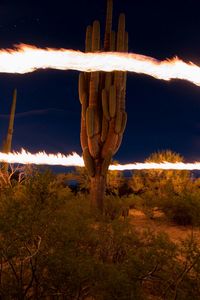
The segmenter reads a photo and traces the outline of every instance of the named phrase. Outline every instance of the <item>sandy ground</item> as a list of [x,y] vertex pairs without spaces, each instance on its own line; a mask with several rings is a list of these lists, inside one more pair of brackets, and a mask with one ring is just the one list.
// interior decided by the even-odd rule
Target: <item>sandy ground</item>
[[180,242],[184,240],[188,237],[192,235],[200,241],[200,230],[199,226],[198,228],[190,226],[179,226],[167,220],[163,213],[159,212],[155,212],[154,214],[154,218],[152,219],[148,218],[143,212],[135,209],[131,209],[129,213],[129,215],[131,219],[131,223],[139,230],[143,230],[147,228],[149,228],[154,232],[158,233],[160,232],[164,232],[168,234],[170,238],[173,242]]

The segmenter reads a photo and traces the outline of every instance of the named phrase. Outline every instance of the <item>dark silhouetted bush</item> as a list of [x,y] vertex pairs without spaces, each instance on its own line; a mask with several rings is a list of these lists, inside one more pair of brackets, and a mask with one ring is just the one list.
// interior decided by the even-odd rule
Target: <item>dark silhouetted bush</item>
[[198,191],[194,192],[190,191],[185,191],[178,195],[172,194],[170,194],[166,197],[160,200],[160,205],[163,211],[165,212],[166,216],[177,224],[182,225],[199,225],[200,223],[200,194]]

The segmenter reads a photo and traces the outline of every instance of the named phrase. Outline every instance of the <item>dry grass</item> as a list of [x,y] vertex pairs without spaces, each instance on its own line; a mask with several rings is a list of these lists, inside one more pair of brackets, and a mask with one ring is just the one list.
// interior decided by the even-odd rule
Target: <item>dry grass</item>
[[131,223],[135,226],[137,230],[143,230],[147,228],[149,228],[156,233],[163,232],[167,233],[173,242],[177,243],[182,241],[184,240],[189,236],[193,235],[199,242],[200,244],[200,228],[198,227],[186,226],[179,226],[170,221],[166,219],[165,215],[161,212],[160,211],[156,211],[155,210],[153,219],[147,217],[142,211],[134,209],[131,209],[129,213],[131,219]]

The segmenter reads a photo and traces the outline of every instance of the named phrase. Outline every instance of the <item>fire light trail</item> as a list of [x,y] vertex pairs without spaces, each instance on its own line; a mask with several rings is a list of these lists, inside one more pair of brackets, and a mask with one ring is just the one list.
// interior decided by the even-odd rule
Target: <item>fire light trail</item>
[[200,86],[200,67],[190,62],[187,63],[176,57],[172,59],[160,61],[150,57],[138,54],[130,53],[107,52],[85,53],[73,50],[47,48],[43,49],[28,45],[21,44],[12,49],[0,49],[0,73],[18,73],[22,74],[34,71],[38,69],[46,69],[73,70],[89,72],[94,71],[103,71],[110,72],[115,70],[118,71],[126,71],[149,75],[155,78],[168,81],[172,79],[181,79],[190,81],[196,85]]
[[44,151],[33,154],[23,149],[19,152],[5,153],[0,152],[0,161],[2,162],[6,162],[12,164],[18,163],[19,164],[26,164],[47,165],[57,165],[69,167],[70,166],[78,166],[83,167],[84,163],[82,157],[77,154],[77,153],[73,152],[73,153],[66,156],[60,153],[56,154],[48,154]]
[[139,163],[135,162],[137,163],[131,163],[123,165],[117,164],[119,165],[110,165],[109,170],[116,170],[120,171],[129,170],[153,170],[151,169],[158,170],[191,170],[189,171],[196,170],[200,170],[200,162],[190,163],[185,163],[181,162],[171,163],[167,162],[157,163],[149,162],[151,163]]
[[[14,164],[14,163],[23,164],[49,165],[58,165],[67,167],[72,166],[76,166],[83,167],[84,163],[82,157],[75,152],[66,156],[60,153],[56,154],[48,154],[44,152],[39,152],[35,154],[30,153],[23,149],[22,148],[21,152],[17,152],[9,153],[8,154],[0,152],[0,161],[9,163]],[[126,170],[147,170],[151,169],[168,170],[200,170],[200,162],[190,163],[184,163],[180,162],[174,163],[165,162],[161,163],[155,163],[134,163],[121,165],[121,164],[114,165],[110,165],[109,170],[117,170],[121,171]]]

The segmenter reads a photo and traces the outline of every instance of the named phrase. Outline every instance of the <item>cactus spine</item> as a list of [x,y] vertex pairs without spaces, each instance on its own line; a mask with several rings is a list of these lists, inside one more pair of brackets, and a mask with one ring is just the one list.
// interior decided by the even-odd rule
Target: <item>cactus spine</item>
[[[107,171],[113,155],[117,152],[122,140],[122,136],[126,125],[127,116],[125,110],[126,78],[126,73],[117,71],[110,73],[101,72],[83,73],[79,74],[79,96],[82,107],[81,120],[81,144],[83,151],[83,156],[86,168],[91,178],[91,187],[90,191],[91,197],[91,205],[103,212],[103,200],[105,189]],[[125,18],[124,14],[120,14],[117,35],[112,29],[113,0],[107,0],[107,10],[106,25],[103,50],[101,49],[100,36],[100,25],[98,21],[94,21],[92,26],[88,26],[86,31],[85,48],[85,52],[108,51],[112,51],[128,52],[128,35],[125,30]]]

